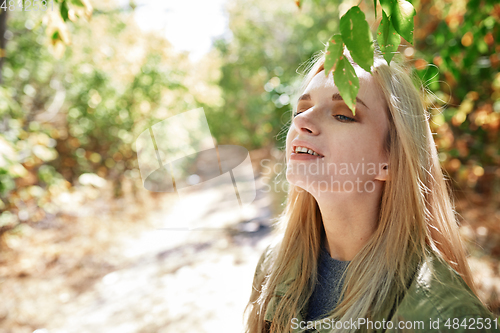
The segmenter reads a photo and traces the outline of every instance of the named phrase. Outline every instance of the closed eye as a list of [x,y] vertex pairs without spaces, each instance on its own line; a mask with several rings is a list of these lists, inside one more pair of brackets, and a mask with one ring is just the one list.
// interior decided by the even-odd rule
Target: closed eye
[[306,110],[299,112],[295,112],[293,113],[293,117],[295,117],[301,113],[305,111],[308,111]]
[[[338,120],[342,122],[354,122],[357,121],[353,118],[343,115],[334,115],[334,117]],[[295,112],[293,113],[293,117],[295,117],[301,113],[305,111],[306,110],[299,112]]]

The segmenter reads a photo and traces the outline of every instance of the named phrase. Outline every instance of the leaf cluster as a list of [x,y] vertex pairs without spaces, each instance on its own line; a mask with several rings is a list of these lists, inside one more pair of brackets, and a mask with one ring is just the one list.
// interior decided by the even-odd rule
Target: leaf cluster
[[[344,45],[347,49],[353,61],[365,71],[370,72],[373,64],[374,52],[373,37],[364,13],[359,6],[353,6],[340,18],[339,33],[333,35],[327,43],[326,48],[325,75],[327,76],[333,70],[334,81],[342,98],[355,115],[356,96],[359,90],[359,81],[355,70],[350,62],[344,55]],[[405,0],[379,0],[382,8],[382,17],[377,32],[377,41],[384,57],[388,64],[399,46],[402,36],[408,43],[413,43],[414,17],[416,13],[412,4]],[[374,5],[376,14],[377,0],[375,0]]]

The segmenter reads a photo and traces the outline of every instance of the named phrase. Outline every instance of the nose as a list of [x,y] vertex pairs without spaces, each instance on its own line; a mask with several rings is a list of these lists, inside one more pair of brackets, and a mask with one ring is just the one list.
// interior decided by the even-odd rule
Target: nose
[[314,107],[304,111],[303,111],[296,115],[293,119],[293,123],[295,128],[297,132],[301,133],[305,133],[314,135],[318,135],[320,133],[318,121],[318,115],[315,116]]

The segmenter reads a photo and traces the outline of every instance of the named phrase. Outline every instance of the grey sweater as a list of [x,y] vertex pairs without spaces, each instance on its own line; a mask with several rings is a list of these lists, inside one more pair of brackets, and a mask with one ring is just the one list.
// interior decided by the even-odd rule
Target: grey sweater
[[316,320],[324,318],[327,314],[336,307],[339,298],[343,283],[341,279],[342,275],[350,261],[340,261],[332,258],[323,244],[318,260],[318,281],[314,288],[313,293],[309,301],[306,321]]

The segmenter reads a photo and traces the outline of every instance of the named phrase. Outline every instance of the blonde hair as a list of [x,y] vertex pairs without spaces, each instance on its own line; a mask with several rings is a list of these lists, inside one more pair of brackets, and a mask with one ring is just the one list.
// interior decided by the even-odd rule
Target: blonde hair
[[[473,292],[477,294],[466,258],[466,254],[459,232],[450,194],[445,181],[428,121],[428,114],[423,104],[423,98],[405,67],[393,60],[389,67],[376,48],[372,74],[375,82],[380,87],[388,106],[387,111],[389,126],[384,148],[388,152],[390,176],[383,188],[378,219],[378,226],[371,238],[348,265],[340,303],[327,318],[343,320],[354,318],[370,318],[377,321],[388,316],[390,312],[380,313],[381,309],[391,309],[407,288],[408,281],[414,274],[416,267],[407,264],[427,260],[426,247],[430,249],[451,266],[464,280]],[[273,254],[263,265],[265,272],[255,285],[245,312],[249,311],[245,332],[255,333],[266,332],[264,315],[277,284],[293,276],[286,293],[278,304],[269,332],[290,332],[292,318],[296,318],[299,311],[304,309],[311,294],[317,277],[317,262],[324,230],[321,216],[317,202],[310,193],[290,184],[285,210],[278,219],[277,230],[280,237],[274,247]],[[324,69],[325,54],[320,52],[304,79],[300,90],[303,92],[313,77]],[[295,266],[301,269],[293,271]]]

